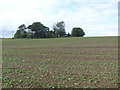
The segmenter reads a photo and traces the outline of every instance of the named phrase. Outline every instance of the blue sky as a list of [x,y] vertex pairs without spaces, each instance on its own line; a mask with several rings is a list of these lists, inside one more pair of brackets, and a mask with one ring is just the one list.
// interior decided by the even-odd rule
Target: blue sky
[[117,36],[118,34],[118,0],[2,0],[0,3],[0,12],[1,10],[0,18],[0,37],[3,37],[2,35],[1,35],[4,30],[4,37],[9,37],[13,37],[12,36],[16,31],[18,26],[22,24],[24,24],[27,26],[33,23],[34,22],[38,22],[38,21],[42,23],[46,26],[52,29],[53,24],[60,21],[64,21],[66,25],[66,31],[71,33],[72,28],[75,27],[82,27],[86,34],[86,38],[88,36]]

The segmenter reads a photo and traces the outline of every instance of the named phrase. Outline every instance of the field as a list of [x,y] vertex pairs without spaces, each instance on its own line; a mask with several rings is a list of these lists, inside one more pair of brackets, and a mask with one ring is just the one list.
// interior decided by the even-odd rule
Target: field
[[118,37],[88,37],[80,38],[82,37],[75,38],[77,37],[72,37],[72,38],[42,39],[3,39],[2,42],[2,58],[3,56],[2,73],[3,77],[2,78],[2,87],[5,88],[13,87],[22,88],[75,88],[118,88],[118,85],[120,82],[118,82]]

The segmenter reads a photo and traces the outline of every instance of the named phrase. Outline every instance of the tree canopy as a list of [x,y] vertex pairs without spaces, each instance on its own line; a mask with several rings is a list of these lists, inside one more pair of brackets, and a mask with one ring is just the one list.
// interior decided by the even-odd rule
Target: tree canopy
[[82,37],[86,34],[85,33],[82,28],[77,27],[76,29],[76,27],[72,29],[72,36],[78,37]]
[[44,25],[40,22],[33,22],[30,26],[29,24],[27,28],[25,25],[26,24],[23,24],[18,27],[18,29],[14,35],[14,38],[54,38],[58,37],[56,38],[61,37],[69,37],[71,36],[82,37],[86,34],[85,33],[82,28],[77,27],[76,29],[76,27],[72,29],[71,35],[70,33],[66,34],[65,27],[65,22],[63,21],[59,21],[61,22],[54,23],[52,30],[48,29],[50,28]]
[[55,33],[56,38],[57,37],[61,37],[65,36],[66,32],[65,29],[65,25],[64,21],[60,21],[62,22],[58,22],[53,25],[53,29]]
[[19,26],[17,32],[15,33],[14,38],[26,38],[27,37],[27,33],[26,30],[25,32],[26,28],[25,24],[23,24]]
[[42,23],[38,22],[34,22],[33,24],[28,26],[28,29],[32,29],[30,30],[34,32],[32,35],[35,37],[33,38],[47,38],[48,36],[48,34],[49,28],[43,25]]

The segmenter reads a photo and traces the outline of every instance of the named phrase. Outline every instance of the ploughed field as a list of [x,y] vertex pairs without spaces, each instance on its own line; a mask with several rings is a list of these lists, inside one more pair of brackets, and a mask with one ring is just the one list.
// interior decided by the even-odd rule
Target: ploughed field
[[77,38],[74,37],[70,38],[64,38],[42,39],[3,39],[2,42],[2,62],[3,60],[2,69],[2,87],[5,88],[13,87],[22,88],[117,88],[119,83],[118,78],[118,37],[82,37],[84,38],[79,37]]

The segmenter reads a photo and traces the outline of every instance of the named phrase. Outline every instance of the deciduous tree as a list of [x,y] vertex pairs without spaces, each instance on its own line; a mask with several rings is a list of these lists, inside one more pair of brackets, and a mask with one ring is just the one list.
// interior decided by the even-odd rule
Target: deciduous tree
[[76,27],[72,29],[72,36],[78,37],[82,37],[86,34],[85,33],[82,28],[77,27],[76,29]]
[[23,24],[19,26],[17,32],[15,33],[14,38],[26,38],[27,37],[27,33],[26,30],[25,32],[26,28],[25,24]]
[[65,25],[64,21],[60,21],[62,22],[58,22],[53,25],[53,29],[55,33],[56,38],[57,37],[61,37],[65,36],[66,32],[65,29]]

